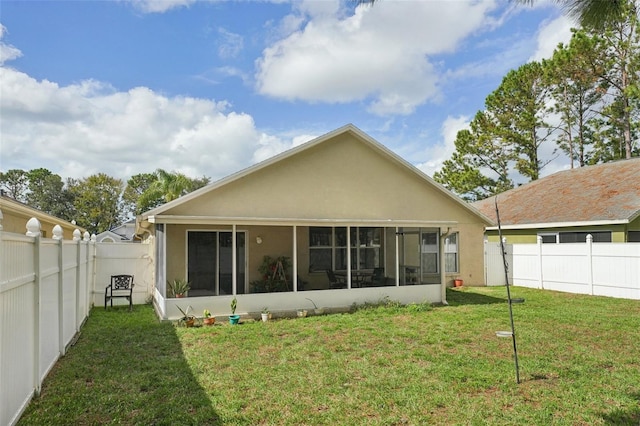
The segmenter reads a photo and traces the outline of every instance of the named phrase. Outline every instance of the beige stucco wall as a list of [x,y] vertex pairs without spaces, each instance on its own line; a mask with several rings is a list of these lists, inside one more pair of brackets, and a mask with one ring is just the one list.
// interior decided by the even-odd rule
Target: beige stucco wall
[[463,208],[450,197],[428,185],[426,181],[402,165],[392,161],[388,157],[364,144],[348,134],[343,135],[315,146],[225,185],[166,211],[166,215],[194,215],[236,217],[292,218],[309,219],[323,218],[354,219],[437,220],[441,221],[480,222],[479,218]]
[[[460,274],[454,274],[464,279],[467,285],[484,285],[483,234],[486,221],[403,163],[347,132],[212,189],[200,191],[197,196],[164,211],[160,215],[241,218],[287,219],[292,222],[319,219],[343,220],[353,226],[365,226],[369,220],[424,222],[424,227],[441,227],[445,233],[449,225],[438,225],[437,222],[456,221],[449,231],[459,231]],[[257,278],[257,269],[264,255],[292,257],[292,226],[238,226],[237,231],[247,230],[249,282]],[[231,230],[229,226],[212,225],[179,225],[167,224],[167,278],[184,277],[186,254],[185,242],[187,229]],[[310,281],[312,286],[327,279],[321,274],[308,274],[308,227],[298,225],[298,271],[302,279]],[[386,271],[396,270],[388,256],[395,256],[395,250],[387,240]],[[254,240],[259,234],[264,244],[258,245]]]
[[[24,235],[27,232],[26,227],[27,222],[34,216],[40,221],[42,236],[46,238],[53,238],[53,227],[58,224],[63,228],[63,239],[68,240],[73,239],[73,232],[76,228],[71,224],[61,219],[56,220],[52,217],[35,211],[23,211],[12,208],[13,207],[2,200],[0,202],[0,209],[3,215],[2,222],[3,231],[7,232],[11,232]],[[84,228],[80,228],[84,232]]]

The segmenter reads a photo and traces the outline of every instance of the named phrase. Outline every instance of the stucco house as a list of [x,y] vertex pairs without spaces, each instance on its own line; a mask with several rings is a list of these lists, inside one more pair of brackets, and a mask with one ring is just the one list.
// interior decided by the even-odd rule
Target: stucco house
[[46,238],[53,238],[53,228],[59,224],[63,231],[63,239],[73,240],[73,231],[78,228],[83,234],[86,230],[74,224],[31,207],[10,197],[4,195],[0,195],[0,209],[1,215],[0,220],[3,231],[21,234],[25,234],[27,230],[26,225],[31,218],[36,218],[40,222],[41,230],[41,235]]
[[136,222],[135,217],[109,230],[102,232],[96,236],[96,242],[132,242],[137,241],[135,237],[135,230]]
[[[466,285],[484,285],[483,256],[483,233],[490,220],[353,125],[347,125],[143,214],[137,218],[137,233],[144,241],[155,245],[156,286],[153,299],[160,316],[167,319],[178,316],[177,306],[191,306],[197,314],[206,308],[216,315],[229,315],[229,303],[235,295],[238,299],[238,313],[256,313],[266,306],[273,312],[313,307],[311,303],[328,308],[344,308],[352,304],[387,299],[403,302],[446,302],[446,287],[456,278],[462,278]],[[192,284],[187,298],[174,298],[166,282],[185,278]]]
[[[640,158],[619,161],[561,171],[497,195],[497,201],[503,237],[510,243],[536,243],[539,235],[544,243],[561,243],[584,242],[588,234],[592,234],[594,242],[640,242]],[[472,204],[486,216],[496,222],[495,197],[491,197]],[[487,227],[487,236],[489,241],[498,241],[498,226]]]

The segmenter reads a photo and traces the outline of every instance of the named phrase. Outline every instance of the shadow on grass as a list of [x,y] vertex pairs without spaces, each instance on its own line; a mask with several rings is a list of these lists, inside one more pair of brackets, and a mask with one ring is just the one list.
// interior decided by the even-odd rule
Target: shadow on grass
[[222,424],[211,403],[209,396],[195,378],[183,354],[181,344],[171,323],[158,321],[150,305],[138,305],[130,313],[127,308],[93,309],[76,344],[57,363],[43,384],[41,395],[32,401],[18,424],[92,424],[215,425]]
[[632,407],[628,409],[623,409],[617,408],[603,415],[603,420],[610,425],[631,425],[635,426],[640,425],[640,392],[631,394],[631,398],[636,401],[635,407]]
[[447,288],[447,301],[450,306],[471,305],[480,305],[504,303],[507,303],[506,293],[504,298],[498,298],[481,294],[474,292],[469,292],[461,289]]

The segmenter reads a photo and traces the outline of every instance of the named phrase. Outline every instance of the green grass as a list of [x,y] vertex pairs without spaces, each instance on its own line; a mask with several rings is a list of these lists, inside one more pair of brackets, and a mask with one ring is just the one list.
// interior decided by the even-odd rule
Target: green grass
[[505,287],[449,290],[450,306],[424,310],[424,305],[400,306],[391,302],[379,307],[368,305],[351,313],[302,318],[188,329],[157,321],[149,306],[136,306],[132,314],[125,309],[93,309],[76,345],[59,361],[43,385],[41,396],[31,403],[21,420],[22,425],[72,424],[207,425],[412,425],[424,424],[507,425],[640,425],[640,302],[515,288],[512,295],[526,298],[526,303],[514,306],[522,384],[516,385],[511,339],[496,338],[495,331],[510,329]]

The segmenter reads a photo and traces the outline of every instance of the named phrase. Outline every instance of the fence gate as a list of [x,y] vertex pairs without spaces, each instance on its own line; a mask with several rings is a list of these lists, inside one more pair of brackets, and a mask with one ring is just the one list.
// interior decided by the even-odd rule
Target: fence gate
[[[485,281],[487,286],[498,286],[505,285],[505,279],[504,266],[500,243],[496,242],[489,242],[485,241],[484,246]],[[506,254],[506,258],[508,269],[508,275],[510,284],[513,284],[513,245],[504,243],[504,246]]]

